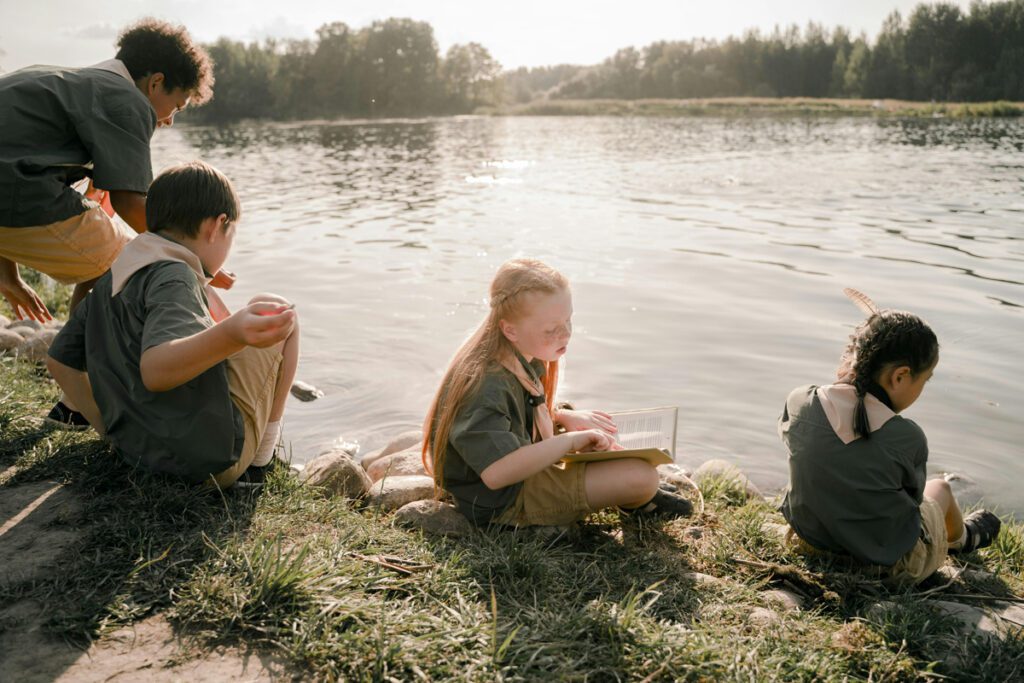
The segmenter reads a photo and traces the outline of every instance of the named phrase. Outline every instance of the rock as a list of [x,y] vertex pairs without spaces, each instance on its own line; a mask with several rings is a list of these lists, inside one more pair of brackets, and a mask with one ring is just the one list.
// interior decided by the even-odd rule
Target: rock
[[781,617],[777,612],[763,607],[754,607],[751,611],[748,617],[750,623],[758,627],[766,627],[773,626],[781,622]]
[[696,584],[707,586],[723,586],[730,582],[726,579],[705,574],[698,572],[687,572],[682,575],[682,579],[691,581]]
[[0,329],[0,352],[10,352],[15,350],[23,341],[23,337],[14,330],[4,329]]
[[700,484],[707,479],[717,479],[734,483],[739,487],[743,488],[748,498],[761,497],[761,492],[736,466],[722,459],[712,459],[702,464],[693,474],[692,478],[695,483]]
[[804,598],[794,592],[781,589],[773,589],[762,593],[762,598],[767,602],[784,611],[790,611],[801,610],[804,605]]
[[422,454],[417,446],[398,453],[394,453],[378,459],[365,469],[372,481],[376,482],[388,476],[392,477],[414,475],[427,475],[422,460]]
[[450,504],[435,500],[417,500],[403,506],[395,513],[395,522],[402,525],[420,529],[428,534],[455,537],[462,537],[470,534],[475,530],[472,524]]
[[56,331],[50,330],[44,332],[30,337],[22,341],[17,347],[16,352],[20,357],[31,362],[40,363],[45,362],[52,339],[56,335]]
[[341,449],[322,454],[305,465],[300,476],[307,485],[323,487],[329,490],[335,495],[351,499],[357,499],[365,496],[372,484],[364,469],[355,462],[347,452]]
[[6,328],[11,322],[11,320],[5,316],[1,315],[0,316],[0,328]]
[[657,466],[659,477],[662,482],[666,482],[681,488],[689,488],[691,485],[691,472],[677,464],[673,463],[671,464],[665,464]]
[[368,503],[388,511],[397,509],[411,502],[432,499],[436,490],[432,477],[421,476],[412,476],[387,477],[372,485],[367,495]]
[[31,319],[24,319],[22,320],[18,320],[8,323],[7,328],[14,330],[18,328],[25,328],[37,331],[43,328],[43,324]]
[[59,330],[63,328],[65,323],[61,320],[54,318],[44,323],[43,327],[47,329],[54,329]]
[[787,535],[789,528],[788,524],[782,524],[770,522],[766,522],[761,525],[762,534],[763,533],[768,537],[776,540],[781,544],[786,545],[787,539]]
[[986,571],[971,569],[966,569],[962,571],[957,567],[949,564],[946,564],[936,570],[934,577],[940,583],[944,583],[958,578],[963,581],[971,584],[987,586],[991,588],[997,588],[1001,586],[1001,582],[996,575]]
[[307,402],[315,400],[324,396],[323,392],[312,385],[301,381],[294,381],[290,391],[293,396],[302,401]]
[[368,453],[361,461],[362,465],[367,468],[379,459],[395,453],[409,449],[417,445],[422,443],[423,437],[422,430],[410,430],[400,434],[394,438],[383,448],[376,452]]
[[1002,602],[993,603],[988,606],[978,606],[948,601],[937,600],[929,602],[930,606],[946,616],[950,617],[957,624],[959,633],[963,635],[978,635],[1001,640],[1013,634],[1020,634],[1024,626],[1024,606]]

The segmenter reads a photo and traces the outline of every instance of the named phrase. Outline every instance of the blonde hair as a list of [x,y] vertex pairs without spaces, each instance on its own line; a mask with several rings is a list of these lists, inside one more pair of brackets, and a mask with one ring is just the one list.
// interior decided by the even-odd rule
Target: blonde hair
[[[488,368],[492,363],[514,352],[514,347],[501,331],[499,322],[517,320],[528,314],[527,299],[530,294],[555,294],[568,288],[568,280],[559,272],[540,261],[532,259],[516,259],[505,262],[498,270],[490,286],[490,311],[481,324],[456,352],[442,380],[424,421],[422,457],[424,466],[432,474],[437,488],[443,488],[443,470],[448,441],[455,418],[467,400],[479,387]],[[558,378],[558,361],[543,361],[545,365],[544,390],[548,408],[552,409]]]

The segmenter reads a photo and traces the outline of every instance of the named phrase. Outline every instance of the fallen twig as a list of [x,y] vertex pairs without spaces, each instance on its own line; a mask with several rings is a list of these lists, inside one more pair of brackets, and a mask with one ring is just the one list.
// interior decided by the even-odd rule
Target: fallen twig
[[354,552],[347,552],[346,556],[368,562],[373,563],[404,575],[409,575],[433,568],[433,564],[422,564],[394,556],[377,555],[373,556],[369,556]]

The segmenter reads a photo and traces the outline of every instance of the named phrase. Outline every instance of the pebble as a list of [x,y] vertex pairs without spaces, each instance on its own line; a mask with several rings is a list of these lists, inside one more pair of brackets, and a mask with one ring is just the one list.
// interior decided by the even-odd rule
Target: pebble
[[348,452],[338,449],[320,455],[305,465],[301,472],[301,477],[307,485],[323,487],[335,495],[350,499],[359,499],[366,495],[372,484],[368,476],[361,466],[352,459]]
[[312,385],[302,381],[294,381],[291,387],[291,394],[298,399],[305,402],[313,401],[324,396],[323,392]]
[[804,598],[794,592],[781,589],[773,589],[762,593],[762,598],[770,604],[784,611],[792,611],[804,609]]

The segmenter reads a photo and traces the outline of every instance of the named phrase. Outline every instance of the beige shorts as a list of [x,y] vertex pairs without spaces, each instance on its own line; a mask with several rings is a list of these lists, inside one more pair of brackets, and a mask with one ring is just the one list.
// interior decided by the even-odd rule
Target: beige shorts
[[497,518],[496,523],[519,526],[557,526],[569,524],[582,519],[593,511],[587,504],[585,485],[586,463],[568,464],[563,468],[556,466],[549,467],[525,480],[514,503]]
[[922,533],[912,549],[905,554],[891,569],[892,578],[903,582],[918,583],[930,576],[945,563],[948,552],[948,541],[944,515],[938,501],[925,497],[920,506]]
[[[879,567],[880,572],[888,572],[889,576],[899,582],[918,583],[929,577],[944,564],[948,553],[948,542],[944,515],[938,501],[925,497],[919,507],[921,518],[921,536],[912,548],[892,567]],[[810,555],[819,554],[830,554],[829,551],[818,549],[805,541],[790,527],[787,531],[785,541],[799,552]]]
[[245,436],[243,448],[239,459],[233,466],[213,477],[221,489],[231,486],[251,464],[269,420],[274,398],[274,394],[282,362],[282,343],[265,349],[248,347],[227,359],[229,388],[232,400],[243,416]]
[[94,279],[105,273],[127,243],[136,235],[115,221],[97,206],[69,219],[42,226],[12,228],[0,226],[0,256],[44,273],[64,284],[75,284]]

